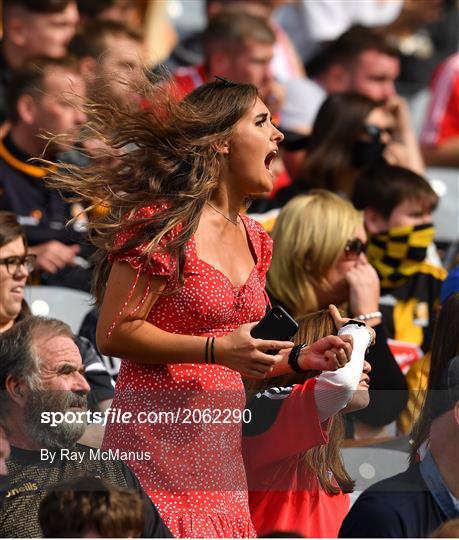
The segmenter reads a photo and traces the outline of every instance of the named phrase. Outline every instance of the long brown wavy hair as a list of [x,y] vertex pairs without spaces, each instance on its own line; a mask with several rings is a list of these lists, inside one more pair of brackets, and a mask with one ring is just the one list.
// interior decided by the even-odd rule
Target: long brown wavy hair
[[451,358],[459,354],[459,292],[456,292],[448,298],[442,307],[435,324],[431,347],[431,355],[429,376],[427,389],[418,389],[425,393],[423,406],[419,417],[413,429],[413,444],[410,459],[411,463],[415,462],[417,458],[417,453],[422,443],[428,440],[431,423],[430,412],[430,397],[429,390],[434,389],[438,383],[442,373]]
[[[179,286],[183,281],[183,268],[186,243],[196,230],[203,207],[218,185],[223,159],[217,149],[218,143],[229,138],[235,125],[255,104],[258,94],[256,86],[220,81],[204,84],[180,101],[176,99],[172,82],[149,81],[134,91],[143,95],[143,107],[123,109],[115,102],[86,103],[84,108],[89,118],[82,138],[102,141],[116,164],[112,169],[95,164],[85,167],[68,165],[51,174],[48,180],[50,185],[72,195],[70,200],[83,202],[89,215],[89,232],[91,241],[97,248],[95,258],[96,265],[93,286],[94,294],[98,302],[102,300],[110,269],[109,257],[123,254],[138,246],[142,246],[142,255],[147,260],[157,249],[162,238],[178,226],[178,233],[164,248],[178,261],[175,279]],[[138,212],[143,206],[166,203],[165,207],[150,218],[141,218]],[[131,238],[121,246],[116,244],[117,235],[127,230],[132,231]],[[101,206],[106,208],[106,212],[92,212]]]
[[[328,444],[315,447],[303,453],[301,459],[305,467],[316,476],[323,490],[330,495],[335,495],[341,492],[348,493],[353,491],[355,483],[346,471],[340,450],[341,443],[344,438],[344,425],[342,415],[338,414],[332,418],[329,428],[329,440]],[[299,329],[293,340],[296,344],[303,343],[310,344],[330,334],[337,334],[333,319],[327,310],[321,310],[307,315],[298,320]],[[311,371],[304,374],[289,374],[262,380],[245,380],[246,391],[249,400],[256,392],[262,392],[268,388],[288,386],[295,384],[302,384],[308,379],[321,373]],[[334,478],[338,486],[333,483]]]

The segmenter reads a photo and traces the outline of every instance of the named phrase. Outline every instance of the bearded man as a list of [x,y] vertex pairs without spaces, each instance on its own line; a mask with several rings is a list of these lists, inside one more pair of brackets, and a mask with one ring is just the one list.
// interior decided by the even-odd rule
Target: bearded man
[[[122,461],[114,459],[97,459],[91,448],[77,443],[86,428],[87,394],[90,388],[83,374],[82,359],[69,327],[61,321],[39,317],[28,317],[3,333],[0,342],[0,411],[7,411],[6,422],[11,454],[6,463],[8,474],[8,487],[3,492],[0,484],[0,496],[4,501],[0,519],[0,537],[41,537],[42,533],[38,518],[39,506],[47,491],[58,483],[89,476],[101,478],[115,486],[136,491],[142,497],[145,507],[145,524],[142,537],[171,537],[170,533],[133,473]],[[45,421],[54,414],[62,418],[60,422]],[[83,421],[69,421],[73,417]]]

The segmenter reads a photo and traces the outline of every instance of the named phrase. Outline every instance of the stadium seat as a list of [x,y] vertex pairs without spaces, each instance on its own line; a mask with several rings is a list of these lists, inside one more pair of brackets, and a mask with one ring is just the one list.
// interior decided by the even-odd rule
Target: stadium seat
[[74,333],[78,332],[83,319],[87,313],[92,307],[93,297],[89,294],[78,290],[60,287],[48,286],[28,286],[25,292],[25,298],[34,315],[40,315],[59,319],[67,323],[71,328]]
[[426,172],[426,176],[439,197],[439,204],[433,215],[434,221],[436,228],[436,241],[457,243],[459,240],[459,170],[450,168],[428,168]]
[[346,470],[356,483],[354,493],[351,494],[351,504],[353,504],[361,492],[370,486],[381,480],[400,473],[406,470],[408,466],[409,454],[403,451],[381,448],[370,447],[351,447],[342,449],[342,454]]

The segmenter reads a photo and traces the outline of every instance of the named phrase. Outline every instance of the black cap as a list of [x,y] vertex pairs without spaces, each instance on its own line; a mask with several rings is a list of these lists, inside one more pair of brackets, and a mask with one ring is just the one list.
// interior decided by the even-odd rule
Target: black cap
[[452,358],[444,369],[437,384],[436,383],[430,392],[430,413],[431,419],[435,419],[453,408],[459,400],[459,355]]

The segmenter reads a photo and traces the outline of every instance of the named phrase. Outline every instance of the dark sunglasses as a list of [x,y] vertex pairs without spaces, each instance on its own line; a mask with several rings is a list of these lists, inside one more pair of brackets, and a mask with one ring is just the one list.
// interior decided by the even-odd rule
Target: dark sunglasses
[[378,126],[371,124],[365,124],[363,128],[364,132],[372,138],[375,139],[380,139],[382,134],[385,133],[391,137],[392,139],[393,135],[393,128],[382,128]]
[[34,254],[30,254],[22,257],[17,256],[13,256],[1,259],[0,260],[0,265],[5,265],[8,273],[13,276],[18,272],[21,266],[24,266],[29,273],[35,269],[36,260],[37,256]]
[[352,255],[357,257],[361,255],[366,253],[367,249],[367,243],[363,242],[360,238],[354,238],[347,241],[345,248],[346,255]]

